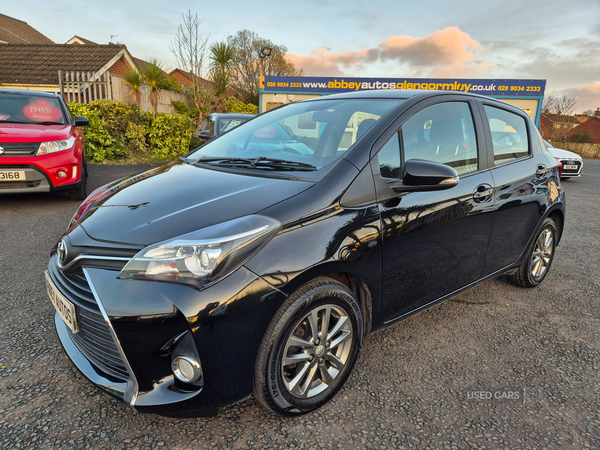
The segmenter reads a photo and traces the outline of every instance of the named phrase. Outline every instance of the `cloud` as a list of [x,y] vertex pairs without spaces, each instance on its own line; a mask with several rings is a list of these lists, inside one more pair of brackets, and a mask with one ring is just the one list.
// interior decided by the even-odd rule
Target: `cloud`
[[423,76],[477,76],[496,67],[489,61],[480,61],[476,59],[485,51],[484,47],[467,33],[462,31],[458,27],[452,26],[434,32],[421,38],[416,38],[409,36],[391,36],[383,40],[374,48],[365,48],[358,50],[346,50],[342,53],[331,52],[328,48],[323,47],[312,50],[308,56],[286,54],[288,60],[304,70],[306,75],[338,76],[352,74],[369,64],[391,62],[395,62],[408,67],[414,75]]
[[595,111],[600,105],[600,81],[594,83],[585,85],[581,85],[561,92],[570,96],[574,97],[577,102],[577,111],[585,111],[589,109]]
[[479,42],[471,38],[469,34],[462,31],[457,27],[452,26],[434,32],[422,38],[415,38],[408,36],[391,36],[380,43],[381,56],[383,60],[391,59],[407,63],[412,67],[423,67],[458,64],[472,61],[482,52],[483,48]]
[[340,66],[346,69],[352,69],[363,64],[375,62],[378,57],[378,51],[374,49],[364,49],[356,51],[345,50],[343,53],[336,53],[325,47],[323,47],[312,50],[308,56],[297,55],[288,53],[286,57],[288,61],[303,69],[306,75],[313,76],[336,76],[345,74],[341,70]]

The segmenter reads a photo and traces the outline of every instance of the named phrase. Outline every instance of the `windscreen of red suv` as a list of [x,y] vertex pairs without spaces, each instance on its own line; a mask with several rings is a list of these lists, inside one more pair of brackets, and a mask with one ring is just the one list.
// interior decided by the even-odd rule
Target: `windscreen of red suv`
[[53,98],[29,96],[18,94],[13,95],[9,94],[3,94],[0,98],[0,122],[9,123],[48,125],[54,124],[59,125],[64,125],[67,123],[58,100]]

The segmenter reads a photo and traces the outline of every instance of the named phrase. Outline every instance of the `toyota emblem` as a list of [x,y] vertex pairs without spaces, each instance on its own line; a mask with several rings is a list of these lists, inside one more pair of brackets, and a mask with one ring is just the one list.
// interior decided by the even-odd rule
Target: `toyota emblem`
[[64,240],[62,238],[58,243],[57,247],[57,251],[59,259],[61,265],[65,263],[67,259],[67,246]]

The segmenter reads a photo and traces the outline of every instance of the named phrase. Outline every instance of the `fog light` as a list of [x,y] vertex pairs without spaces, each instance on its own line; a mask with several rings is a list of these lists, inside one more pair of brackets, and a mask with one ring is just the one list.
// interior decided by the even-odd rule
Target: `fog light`
[[177,356],[172,360],[171,364],[172,370],[176,378],[183,382],[189,383],[193,383],[199,380],[202,376],[202,372],[201,368],[200,363],[193,358],[186,356]]
[[64,178],[68,175],[67,174],[65,171],[61,170],[57,172],[57,174],[59,178]]

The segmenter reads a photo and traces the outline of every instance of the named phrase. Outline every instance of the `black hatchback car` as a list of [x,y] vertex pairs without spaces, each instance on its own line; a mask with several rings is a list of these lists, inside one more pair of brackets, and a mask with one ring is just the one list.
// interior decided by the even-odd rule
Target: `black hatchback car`
[[86,378],[138,410],[170,416],[194,416],[246,398],[253,393],[263,405],[284,416],[310,412],[329,401],[346,381],[356,361],[364,336],[434,305],[488,279],[507,273],[518,286],[535,287],[547,276],[564,224],[565,200],[555,159],[548,153],[532,121],[522,110],[491,98],[459,93],[408,91],[370,91],[336,95],[292,104],[263,114],[176,161],[97,189],[80,207],[52,255],[46,276],[49,296],[56,308],[55,324],[64,349]]

